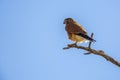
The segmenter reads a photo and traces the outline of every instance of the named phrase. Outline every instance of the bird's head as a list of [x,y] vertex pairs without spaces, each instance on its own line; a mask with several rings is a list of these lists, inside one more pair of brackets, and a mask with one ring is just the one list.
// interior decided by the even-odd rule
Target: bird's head
[[64,24],[68,24],[72,22],[73,22],[75,21],[71,18],[68,18],[64,19],[63,25]]

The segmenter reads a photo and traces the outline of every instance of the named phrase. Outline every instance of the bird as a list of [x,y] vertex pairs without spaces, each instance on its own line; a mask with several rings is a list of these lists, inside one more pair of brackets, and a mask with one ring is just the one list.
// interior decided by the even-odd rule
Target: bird
[[76,22],[74,19],[70,18],[66,18],[66,20],[65,18],[63,24],[65,24],[65,29],[68,35],[68,38],[73,41],[76,43],[74,44],[81,43],[91,41],[91,42],[95,42],[97,41],[88,36],[88,34],[84,28],[83,27],[83,26]]

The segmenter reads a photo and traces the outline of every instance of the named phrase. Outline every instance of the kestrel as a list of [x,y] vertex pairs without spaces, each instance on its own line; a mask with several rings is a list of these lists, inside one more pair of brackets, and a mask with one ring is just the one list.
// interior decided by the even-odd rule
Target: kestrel
[[82,26],[83,25],[78,24],[76,21],[71,18],[66,18],[64,21],[65,26],[66,24],[65,30],[67,31],[68,37],[68,38],[76,43],[78,42],[82,43],[80,42],[92,41],[90,42],[95,42],[95,40],[89,37],[86,31]]

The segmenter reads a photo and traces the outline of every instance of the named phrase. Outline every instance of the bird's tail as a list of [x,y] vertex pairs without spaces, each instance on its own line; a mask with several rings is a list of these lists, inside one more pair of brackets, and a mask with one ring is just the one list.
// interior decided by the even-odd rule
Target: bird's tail
[[78,34],[76,34],[90,41],[95,42],[97,41],[91,38],[87,35],[80,33]]

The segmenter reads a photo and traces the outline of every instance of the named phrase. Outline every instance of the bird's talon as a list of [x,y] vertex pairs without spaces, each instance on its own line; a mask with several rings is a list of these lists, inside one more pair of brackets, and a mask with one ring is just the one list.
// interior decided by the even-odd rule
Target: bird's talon
[[68,44],[69,47],[76,46],[77,46],[77,43],[72,43],[74,44]]

